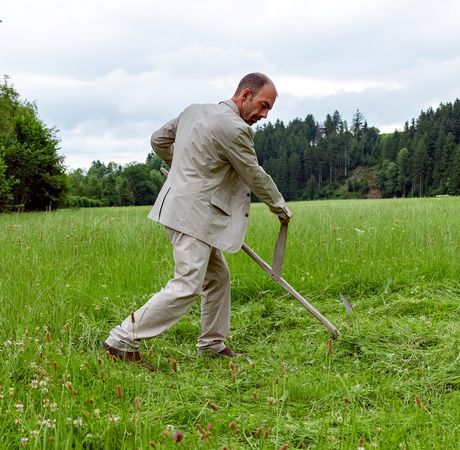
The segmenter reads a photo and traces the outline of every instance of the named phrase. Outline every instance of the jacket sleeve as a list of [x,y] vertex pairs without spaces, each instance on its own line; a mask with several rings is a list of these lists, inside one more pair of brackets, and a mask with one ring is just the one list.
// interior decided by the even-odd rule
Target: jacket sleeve
[[151,135],[151,145],[156,154],[164,161],[169,165],[171,165],[173,157],[174,143],[175,141],[178,118],[175,118],[167,123],[162,127]]
[[286,205],[286,202],[272,179],[259,164],[257,158],[253,144],[253,140],[251,130],[242,128],[238,132],[232,144],[226,147],[228,161],[255,195],[268,206],[271,211],[282,219],[290,218],[293,215]]

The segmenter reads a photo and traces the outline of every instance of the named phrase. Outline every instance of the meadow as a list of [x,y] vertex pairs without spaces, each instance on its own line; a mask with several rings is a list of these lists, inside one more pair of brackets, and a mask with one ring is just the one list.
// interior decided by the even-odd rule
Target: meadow
[[[0,214],[0,448],[81,449],[298,449],[459,449],[460,436],[460,198],[443,198],[299,202],[290,204],[295,216],[289,227],[283,277],[336,326],[340,334],[336,341],[298,302],[283,291],[243,252],[226,256],[232,273],[232,329],[227,343],[245,356],[232,360],[195,355],[195,343],[199,330],[199,301],[179,323],[159,337],[142,343],[142,355],[157,369],[151,374],[140,367],[107,359],[100,345],[111,328],[142,304],[169,279],[173,269],[170,246],[163,228],[147,219],[148,207],[61,210],[43,213]],[[279,227],[277,220],[263,204],[253,204],[246,243],[270,263]],[[349,314],[340,300],[340,292],[350,300],[355,309]]]

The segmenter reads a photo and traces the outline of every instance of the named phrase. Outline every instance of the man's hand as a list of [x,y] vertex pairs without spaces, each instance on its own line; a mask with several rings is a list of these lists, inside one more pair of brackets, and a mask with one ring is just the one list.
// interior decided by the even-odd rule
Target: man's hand
[[289,221],[290,223],[290,218],[284,218],[278,217],[281,224],[284,225],[288,225]]

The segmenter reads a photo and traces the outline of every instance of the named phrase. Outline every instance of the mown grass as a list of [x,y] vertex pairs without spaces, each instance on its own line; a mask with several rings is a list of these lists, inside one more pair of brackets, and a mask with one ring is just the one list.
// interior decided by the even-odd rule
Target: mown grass
[[[0,367],[0,448],[146,448],[277,449],[287,444],[287,448],[342,449],[372,448],[457,449],[460,435],[460,198],[441,199],[307,202],[291,204],[295,216],[290,226],[283,276],[339,329],[339,339],[330,342],[328,333],[306,310],[277,286],[242,252],[227,257],[232,271],[233,309],[230,345],[246,355],[233,361],[195,356],[195,339],[199,332],[199,303],[184,319],[161,337],[142,343],[143,356],[157,368],[152,375],[135,366],[107,361],[100,345],[111,327],[140,305],[167,281],[172,271],[171,250],[163,229],[145,218],[149,208],[94,209],[0,216],[0,353],[3,363]],[[246,242],[270,262],[278,228],[277,220],[261,205],[253,205]],[[347,314],[338,294],[344,293],[354,306],[354,313]]]

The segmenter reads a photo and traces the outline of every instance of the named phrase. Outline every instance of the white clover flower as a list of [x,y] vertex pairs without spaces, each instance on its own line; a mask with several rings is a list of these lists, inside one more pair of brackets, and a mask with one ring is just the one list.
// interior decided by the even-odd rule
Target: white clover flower
[[29,440],[27,437],[24,437],[20,439],[20,444],[25,446],[26,445],[28,444]]
[[99,409],[95,409],[94,411],[94,415],[97,417],[100,417],[100,411]]
[[22,412],[24,409],[24,405],[21,403],[18,403],[14,404],[14,407],[20,412]]
[[39,430],[33,430],[31,433],[34,438],[36,439],[38,438],[40,434]]
[[111,415],[110,417],[109,415],[109,419],[108,417],[109,422],[116,423],[120,421],[120,417],[119,416],[115,416]]
[[30,387],[33,389],[37,389],[39,385],[38,381],[34,379],[33,379],[30,384]]
[[76,427],[83,427],[83,420],[80,418],[76,418],[78,419],[73,420],[73,425]]

